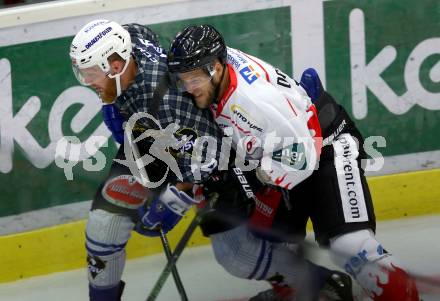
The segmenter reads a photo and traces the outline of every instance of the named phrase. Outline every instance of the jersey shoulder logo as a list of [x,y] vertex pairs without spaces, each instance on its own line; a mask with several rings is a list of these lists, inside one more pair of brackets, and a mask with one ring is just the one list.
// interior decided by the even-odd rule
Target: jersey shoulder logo
[[159,62],[159,57],[166,57],[166,56],[163,49],[159,46],[150,41],[145,39],[137,38],[137,42],[135,39],[134,42],[134,46],[149,60],[155,63]]
[[247,65],[249,66],[246,66],[239,71],[240,75],[250,84],[251,84],[260,77],[260,74],[254,70],[254,69],[251,65]]

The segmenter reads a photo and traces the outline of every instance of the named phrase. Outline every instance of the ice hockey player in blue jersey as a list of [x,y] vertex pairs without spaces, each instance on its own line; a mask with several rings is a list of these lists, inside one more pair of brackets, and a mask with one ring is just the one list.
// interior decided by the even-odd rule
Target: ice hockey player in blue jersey
[[[192,186],[184,183],[191,183],[196,180],[191,166],[191,151],[196,137],[209,136],[216,140],[223,137],[209,111],[196,108],[190,99],[185,97],[176,89],[171,89],[167,83],[166,55],[156,36],[148,27],[136,24],[121,25],[107,20],[94,20],[81,28],[71,43],[70,54],[74,74],[81,84],[90,86],[98,93],[103,103],[103,118],[114,137],[121,145],[116,156],[119,161],[114,161],[108,175],[96,192],[89,215],[86,231],[86,242],[90,301],[115,301],[120,300],[125,283],[121,280],[125,262],[125,247],[133,229],[145,235],[158,235],[157,226],[161,226],[165,232],[173,228],[185,212],[196,201],[183,191]],[[165,164],[157,158],[144,167],[151,183],[164,182],[153,191],[146,188],[133,174],[125,160],[123,124],[134,114],[140,112],[148,113],[155,119],[147,118],[139,119],[133,131],[134,136],[142,135],[146,130],[171,129],[172,135],[168,137],[171,142],[177,141],[173,154],[180,178]],[[145,139],[136,144],[141,155],[148,152],[152,144],[151,139]],[[209,174],[201,169],[198,180],[202,181]],[[184,145],[178,146],[182,138],[185,137]],[[174,122],[179,127],[173,128]],[[165,151],[164,156],[171,155]]]

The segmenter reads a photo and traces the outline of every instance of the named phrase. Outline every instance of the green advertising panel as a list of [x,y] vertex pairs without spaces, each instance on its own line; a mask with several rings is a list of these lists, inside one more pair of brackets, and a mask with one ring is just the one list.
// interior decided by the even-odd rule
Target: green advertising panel
[[414,1],[406,0],[354,1],[324,1],[325,40],[327,87],[336,98],[340,100],[357,122],[364,136],[383,136],[387,141],[386,147],[379,150],[386,156],[436,150],[440,149],[439,133],[440,129],[440,1]]
[[[73,181],[67,181],[63,170],[55,164],[54,141],[50,138],[49,131],[60,127],[64,136],[76,136],[82,141],[86,140],[103,121],[99,113],[89,118],[80,132],[74,132],[71,127],[74,122],[74,118],[83,105],[81,102],[96,101],[97,97],[90,89],[83,87],[92,95],[93,99],[80,99],[64,110],[59,110],[60,106],[54,106],[55,100],[61,100],[67,89],[78,85],[72,74],[68,53],[71,38],[60,39],[23,44],[0,48],[0,56],[3,76],[8,76],[1,83],[2,95],[10,94],[0,100],[3,112],[2,118],[9,119],[8,127],[1,128],[1,147],[2,157],[0,179],[1,190],[0,215],[4,216],[66,203],[91,199],[94,189],[103,178],[110,164],[102,172],[86,172],[80,163],[73,168]],[[114,144],[109,144],[109,147],[100,149],[111,157],[115,150]],[[55,122],[54,117],[59,119],[60,123]],[[6,106],[10,108],[5,112]]]
[[[104,128],[99,110],[99,100],[93,91],[85,87],[79,87],[72,73],[68,53],[69,47],[72,37],[63,38],[3,47],[0,48],[0,104],[4,126],[0,128],[1,155],[0,170],[0,216],[12,215],[33,210],[92,199],[99,184],[106,176],[117,148],[111,138],[106,146],[98,150],[107,156],[105,168],[99,171],[87,171],[81,161],[72,168],[73,181],[67,180],[63,169],[57,166],[55,159],[56,141],[63,136],[77,136],[85,149],[85,141],[93,134],[103,135]],[[227,41],[232,47],[236,47],[272,62],[291,73],[290,34],[290,8],[276,8],[272,9],[152,25],[152,28],[159,34],[163,46],[167,48],[175,34],[186,25],[210,23],[218,27],[224,34]],[[97,164],[96,158],[92,157],[91,165]]]
[[[327,89],[341,102],[356,122],[364,136],[384,136],[387,143],[386,148],[379,149],[382,154],[389,156],[439,150],[440,110],[440,2],[436,0],[412,1],[379,0],[369,1],[322,1],[324,21],[321,29],[305,26],[296,29],[318,38],[317,32],[323,32],[326,82]],[[117,147],[111,138],[98,152],[90,150],[90,145],[98,147],[104,142],[91,140],[91,136],[101,136],[105,141],[109,134],[102,122],[99,100],[92,90],[78,85],[71,71],[68,52],[72,36],[50,40],[0,47],[0,217],[49,207],[92,199],[99,184],[106,176]],[[301,21],[291,19],[291,6],[275,8],[150,25],[159,36],[163,47],[167,48],[173,36],[186,25],[209,23],[217,27],[224,35],[228,45],[260,57],[292,75],[292,25],[301,26]],[[57,141],[64,136],[76,136],[82,152],[78,163],[72,169],[73,180],[67,180],[64,170],[56,165],[55,156],[58,152]],[[87,171],[86,166],[99,165],[97,157],[101,151],[107,159],[100,171]],[[92,155],[90,162],[83,161]],[[308,52],[315,54],[312,46]],[[312,19],[315,12],[310,11]]]

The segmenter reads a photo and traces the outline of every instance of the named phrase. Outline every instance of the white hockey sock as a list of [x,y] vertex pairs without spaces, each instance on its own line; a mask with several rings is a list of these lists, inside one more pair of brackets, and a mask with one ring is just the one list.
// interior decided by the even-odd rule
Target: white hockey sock
[[392,254],[388,253],[375,238],[371,230],[362,230],[346,234],[340,236],[331,240],[330,245],[333,260],[337,264],[353,277],[374,301],[398,300],[415,301],[419,300],[417,289],[414,282],[401,267],[401,265]]
[[117,285],[121,279],[122,274],[125,264],[125,246],[130,236],[133,224],[129,217],[110,213],[106,211],[98,209],[90,212],[89,218],[86,231],[86,247],[88,255],[87,259],[88,263],[88,277],[90,284],[96,287],[111,287]]

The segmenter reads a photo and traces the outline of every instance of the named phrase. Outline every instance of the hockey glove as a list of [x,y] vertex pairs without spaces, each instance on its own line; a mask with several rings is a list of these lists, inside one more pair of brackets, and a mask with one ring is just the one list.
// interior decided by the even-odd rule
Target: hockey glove
[[301,77],[300,84],[314,103],[317,100],[324,90],[320,79],[315,69],[313,68],[307,68],[303,73]]
[[198,202],[184,192],[178,190],[175,186],[169,185],[158,197],[154,198],[149,207],[143,206],[138,209],[139,220],[134,229],[139,233],[146,236],[159,236],[160,234],[158,230],[160,228],[166,233],[172,229],[179,222],[190,206]]
[[256,202],[254,210],[249,220],[249,225],[251,230],[260,234],[269,234],[272,227],[277,210],[281,202],[282,198],[282,193],[277,189],[273,187],[267,186],[260,189],[255,195],[255,202]]
[[103,105],[101,109],[104,122],[109,130],[112,132],[112,137],[113,135],[114,140],[120,144],[123,144],[124,140],[124,131],[123,124],[125,120],[118,110],[116,106],[113,104],[105,104],[107,105]]

